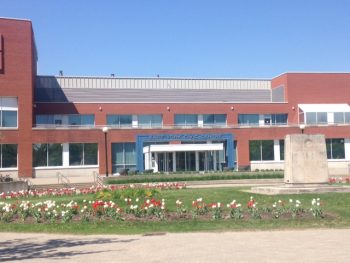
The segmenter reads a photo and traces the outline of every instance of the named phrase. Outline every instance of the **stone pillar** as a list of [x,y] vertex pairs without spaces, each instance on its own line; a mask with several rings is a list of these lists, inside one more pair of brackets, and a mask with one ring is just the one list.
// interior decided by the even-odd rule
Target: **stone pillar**
[[285,139],[285,169],[284,182],[287,184],[319,184],[328,182],[328,165],[326,147],[324,135],[293,134],[291,135],[287,135]]

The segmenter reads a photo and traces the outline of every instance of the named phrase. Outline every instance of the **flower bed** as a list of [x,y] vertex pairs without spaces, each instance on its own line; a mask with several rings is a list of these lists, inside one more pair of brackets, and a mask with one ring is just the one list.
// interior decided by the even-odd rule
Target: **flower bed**
[[329,183],[333,184],[338,183],[344,183],[349,184],[350,182],[350,177],[332,177],[330,178],[329,179]]
[[322,208],[323,204],[319,198],[314,198],[309,206],[303,206],[299,200],[294,200],[290,199],[287,201],[278,200],[270,205],[260,207],[259,203],[251,196],[245,206],[235,200],[227,204],[223,204],[219,202],[207,203],[201,197],[194,200],[191,207],[186,207],[182,200],[176,200],[176,211],[168,210],[166,200],[153,198],[126,198],[119,204],[113,201],[95,200],[84,200],[79,203],[74,201],[57,203],[56,201],[50,200],[39,202],[32,202],[25,200],[13,202],[0,202],[0,220],[7,223],[25,222],[48,223],[65,223],[73,221],[89,222],[104,221],[133,221],[166,220],[170,221],[179,220],[191,220],[195,219],[206,220],[262,220],[323,218],[325,215]]
[[33,190],[13,192],[9,192],[5,193],[5,192],[0,193],[0,199],[10,199],[40,197],[62,196],[66,196],[85,195],[98,193],[102,190],[110,190],[112,191],[124,189],[139,189],[137,188],[146,189],[161,189],[159,190],[173,189],[173,190],[186,188],[186,184],[182,183],[146,183],[144,184],[140,184],[134,185],[136,184],[122,185],[110,185],[102,187],[78,188],[69,188],[53,189]]

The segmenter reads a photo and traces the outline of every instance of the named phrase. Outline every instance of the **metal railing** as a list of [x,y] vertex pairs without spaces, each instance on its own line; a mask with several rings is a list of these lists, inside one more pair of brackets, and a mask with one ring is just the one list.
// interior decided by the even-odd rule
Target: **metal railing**
[[58,184],[62,185],[67,188],[71,188],[72,186],[70,181],[68,177],[64,175],[60,172],[57,172],[56,175],[58,180]]
[[103,187],[104,185],[104,183],[103,179],[98,172],[94,171],[93,174],[94,179],[94,183],[96,187]]

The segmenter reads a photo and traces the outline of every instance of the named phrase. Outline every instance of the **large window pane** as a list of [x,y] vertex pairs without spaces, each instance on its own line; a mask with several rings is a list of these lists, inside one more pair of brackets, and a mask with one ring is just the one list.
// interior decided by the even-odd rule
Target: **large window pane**
[[261,159],[261,141],[249,141],[249,150],[250,160],[253,161],[260,161]]
[[327,113],[325,112],[318,112],[317,115],[317,123],[321,124],[323,123],[327,123]]
[[135,158],[135,143],[126,143],[124,144],[125,150],[125,164],[134,164],[136,163]]
[[33,162],[33,167],[38,167],[47,166],[47,144],[33,144],[32,152]]
[[272,140],[263,140],[262,142],[261,140],[262,154],[262,160],[274,160],[274,141]]
[[12,168],[17,167],[17,145],[15,144],[3,144],[1,148],[2,152],[2,168]]
[[97,156],[98,148],[96,143],[85,143],[84,146],[84,165],[97,165]]
[[136,148],[136,144],[134,143],[113,143],[112,146],[112,172],[115,173],[119,172],[124,169],[135,169],[136,167],[136,154],[135,150]]
[[82,115],[81,116],[81,125],[86,126],[84,125],[89,126],[93,126],[94,124],[94,115],[86,114]]
[[345,123],[350,124],[350,112],[345,112]]
[[258,125],[259,123],[259,114],[239,114],[238,117],[238,124],[243,125]]
[[162,125],[162,115],[139,115],[138,118],[138,123],[140,127],[161,127]]
[[317,123],[316,118],[316,112],[307,112],[306,115],[306,123],[309,124],[315,124]]
[[119,115],[119,122],[121,127],[131,127],[132,123],[132,115]]
[[174,122],[176,126],[197,126],[198,124],[198,115],[194,114],[176,114],[175,117]]
[[330,159],[345,159],[345,152],[344,139],[340,138],[342,139],[326,139],[327,154],[327,158]]
[[2,127],[17,127],[17,111],[2,111]]
[[62,144],[48,144],[48,166],[62,166],[62,148],[63,150]]
[[226,114],[204,114],[203,117],[203,124],[206,126],[225,126],[226,124]]
[[344,112],[335,112],[334,115],[334,123],[343,124],[344,122]]
[[71,166],[82,165],[84,164],[83,159],[83,144],[79,143],[72,143],[70,144],[69,145],[69,165]]
[[272,123],[276,125],[283,125],[287,124],[287,116],[289,115],[285,114],[272,114]]

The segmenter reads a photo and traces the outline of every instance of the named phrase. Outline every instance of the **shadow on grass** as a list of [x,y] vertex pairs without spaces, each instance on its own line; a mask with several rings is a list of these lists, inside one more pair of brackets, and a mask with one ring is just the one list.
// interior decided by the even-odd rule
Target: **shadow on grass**
[[74,239],[74,237],[69,237],[69,239],[49,239],[41,243],[39,239],[36,240],[32,238],[18,239],[14,239],[0,243],[0,262],[3,262],[17,260],[26,260],[42,258],[45,259],[63,259],[70,260],[70,257],[81,255],[94,254],[106,252],[111,250],[89,251],[85,249],[82,249],[82,246],[116,243],[130,243],[139,239],[123,239],[111,238],[85,239]]

